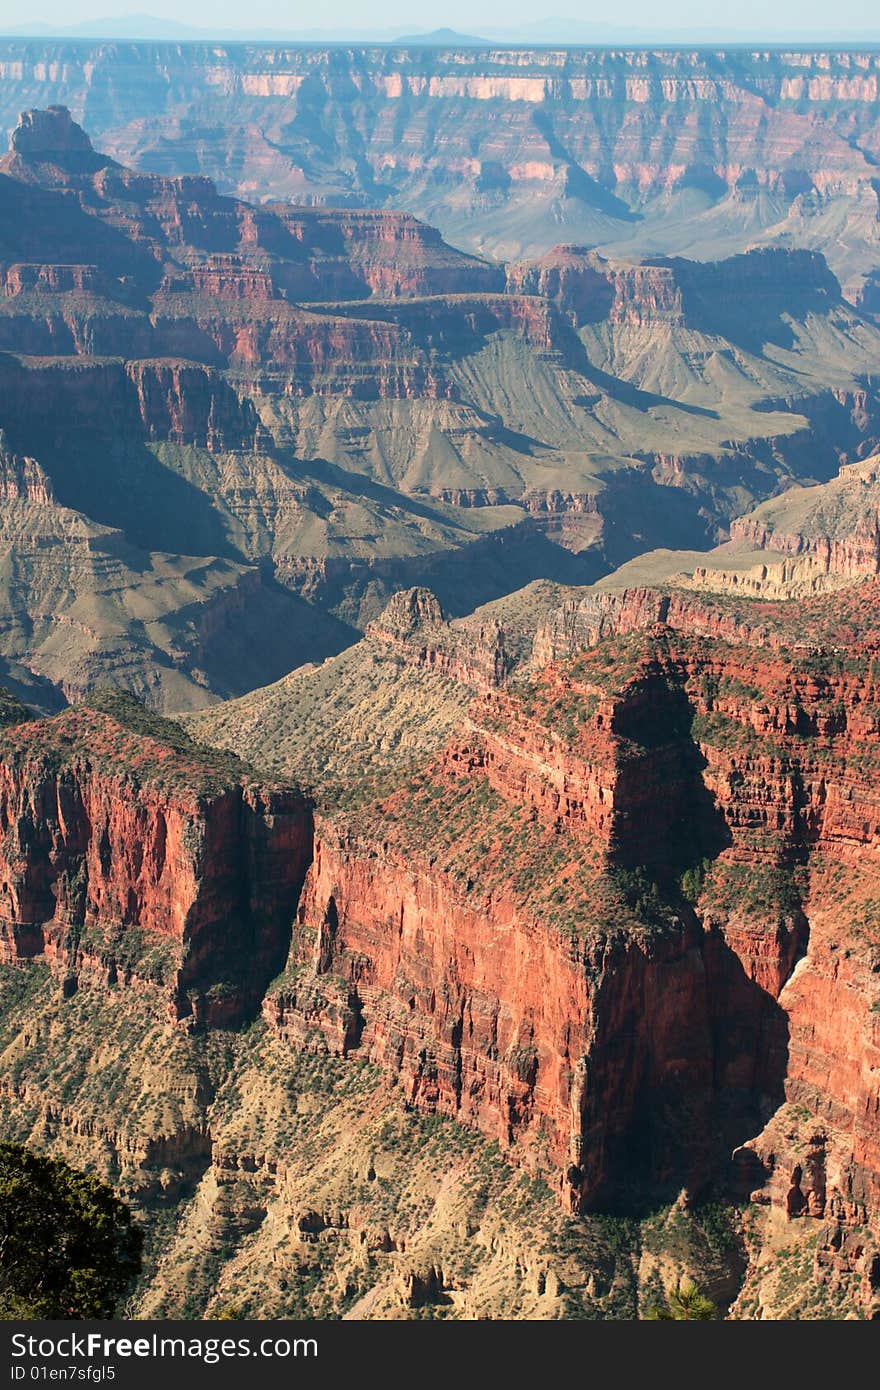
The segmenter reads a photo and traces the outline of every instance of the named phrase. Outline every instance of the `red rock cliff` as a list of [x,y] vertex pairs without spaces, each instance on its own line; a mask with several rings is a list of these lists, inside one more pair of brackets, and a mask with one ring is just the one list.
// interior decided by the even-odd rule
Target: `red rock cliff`
[[[877,1027],[870,1005],[880,943],[873,911],[880,820],[870,760],[880,743],[875,657],[869,648],[848,664],[820,655],[770,657],[751,647],[695,640],[660,627],[544,672],[527,695],[489,691],[473,708],[473,733],[400,794],[320,824],[287,973],[263,1006],[271,1023],[300,1044],[368,1055],[397,1073],[411,1103],[439,1109],[478,1125],[530,1165],[555,1167],[562,1189],[587,1205],[640,1177],[700,1186],[739,1143],[739,1166],[760,1154],[796,1217],[799,1199],[787,1197],[798,1156],[779,1139],[744,1144],[781,1105],[802,1105],[816,1120],[826,1161],[823,1193],[803,1202],[845,1245],[858,1222],[878,1218]],[[853,931],[834,914],[843,857],[863,925]]]
[[[248,781],[244,769],[191,746],[163,721],[148,716],[148,728],[130,727],[100,710],[81,707],[55,717],[8,729],[3,733],[0,766],[0,925],[6,954],[14,959],[44,954],[63,964],[71,980],[81,971],[98,971],[108,983],[160,983],[178,1016],[223,1023],[252,1010],[268,980],[283,963],[299,889],[311,851],[311,819],[301,796],[290,790],[263,788]],[[126,719],[133,704],[122,700]]]
[[[82,358],[19,359],[0,356],[0,385],[4,393],[4,427],[14,445],[23,440],[58,442],[59,438],[85,438],[91,443],[118,436],[191,444],[214,449],[245,450],[257,448],[267,437],[251,403],[242,399],[220,375],[203,364],[172,359],[143,359],[130,361]],[[46,414],[47,392],[56,405],[52,413]]]

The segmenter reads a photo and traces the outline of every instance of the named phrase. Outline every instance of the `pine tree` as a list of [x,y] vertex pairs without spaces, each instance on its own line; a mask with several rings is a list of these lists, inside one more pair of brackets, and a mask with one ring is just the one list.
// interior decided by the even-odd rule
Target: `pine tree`
[[60,1160],[36,1154],[17,1144],[0,1143],[0,1319],[93,1319],[113,1317],[118,1302],[140,1270],[142,1238],[125,1203],[104,1182],[76,1170]]
[[686,1276],[678,1280],[678,1285],[668,1291],[666,1297],[666,1306],[654,1306],[647,1315],[649,1320],[711,1320],[715,1318],[717,1311],[716,1305],[701,1292],[695,1282]]

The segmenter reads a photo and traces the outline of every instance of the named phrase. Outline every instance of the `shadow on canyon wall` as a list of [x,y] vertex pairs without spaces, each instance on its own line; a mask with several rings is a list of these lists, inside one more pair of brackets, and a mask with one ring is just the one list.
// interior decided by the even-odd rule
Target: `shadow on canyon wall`
[[730,913],[727,918],[697,915],[693,901],[712,862],[734,842],[731,830],[704,776],[708,761],[690,732],[696,710],[684,689],[659,672],[617,717],[614,730],[640,752],[629,758],[622,798],[629,809],[614,854],[646,922],[668,929],[670,916],[681,925],[681,951],[655,952],[653,965],[611,989],[633,995],[616,1009],[617,1033],[597,1059],[601,1070],[638,1079],[626,1105],[630,1123],[604,1133],[606,1179],[590,1203],[590,1210],[639,1217],[677,1200],[683,1189],[694,1199],[741,1201],[767,1177],[757,1157],[740,1148],[757,1135],[784,1100],[789,1054],[789,1022],[777,996],[809,944],[809,925],[784,866],[777,871],[785,900],[767,909],[777,914],[775,934],[763,921],[759,933]]

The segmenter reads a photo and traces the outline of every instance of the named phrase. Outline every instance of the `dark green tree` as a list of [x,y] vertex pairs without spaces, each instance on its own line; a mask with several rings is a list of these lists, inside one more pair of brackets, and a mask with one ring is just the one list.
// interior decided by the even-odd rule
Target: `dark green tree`
[[648,1320],[711,1320],[715,1318],[717,1310],[715,1304],[703,1294],[692,1280],[686,1277],[679,1280],[678,1285],[667,1292],[666,1299],[666,1306],[656,1306],[647,1313]]
[[0,1319],[80,1319],[112,1317],[118,1302],[140,1270],[142,1238],[125,1203],[104,1182],[76,1170],[59,1160],[43,1156],[15,1144],[0,1143]]

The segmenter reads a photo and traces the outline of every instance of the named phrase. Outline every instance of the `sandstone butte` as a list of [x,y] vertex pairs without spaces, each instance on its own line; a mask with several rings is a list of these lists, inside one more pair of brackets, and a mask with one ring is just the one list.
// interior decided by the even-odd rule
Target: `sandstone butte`
[[[346,486],[360,509],[374,500],[357,476],[457,508],[459,529],[478,507],[484,531],[504,531],[514,522],[567,553],[553,557],[560,571],[593,545],[602,518],[609,548],[638,550],[633,514],[662,517],[652,530],[703,541],[747,503],[803,475],[806,440],[815,476],[831,476],[841,458],[862,457],[880,438],[871,369],[878,350],[876,326],[848,303],[821,253],[767,245],[713,264],[654,255],[649,265],[616,263],[579,245],[564,244],[534,260],[492,261],[454,249],[433,227],[397,210],[254,205],[221,194],[208,178],[131,170],[95,149],[66,107],[24,111],[0,166],[0,339],[4,429],[12,449],[65,476],[65,500],[91,515],[98,502],[68,462],[85,439],[236,455],[201,507],[232,510],[237,528],[229,539],[247,559],[270,554],[285,582],[306,587],[319,568],[371,559],[381,582],[381,564],[423,556],[421,536],[402,549],[398,536],[376,556],[351,556],[343,542],[316,544],[327,459],[356,475]],[[174,455],[189,484],[204,489],[205,464]],[[446,512],[434,517],[433,554],[449,546]],[[64,430],[48,427],[39,403],[51,390]],[[759,350],[768,339],[794,356],[773,362]],[[493,518],[491,509],[507,503],[522,509]]]
[[253,690],[356,639],[396,590],[418,584],[436,590],[447,611],[462,614],[535,578],[582,585],[653,545],[706,547],[726,533],[733,516],[794,481],[825,479],[880,444],[876,373],[880,327],[843,296],[840,283],[817,250],[767,244],[714,264],[663,256],[629,265],[568,242],[532,260],[492,261],[454,249],[434,228],[397,209],[253,204],[223,195],[209,178],[130,169],[97,149],[66,107],[23,111],[0,165],[0,451],[6,502],[0,522],[0,556],[10,556],[8,621],[0,629],[7,684],[48,712],[107,683],[128,689],[163,712],[185,711]]
[[194,746],[178,727],[150,714],[129,697],[103,694],[91,705],[68,710],[53,719],[14,723],[19,713],[9,710],[2,734],[0,821],[2,828],[2,948],[7,960],[49,959],[73,990],[81,976],[109,985],[132,984],[158,997],[171,1016],[224,1024],[248,1016],[286,957],[291,919],[311,850],[311,818],[303,798],[294,790],[261,786],[233,756]]
[[[219,180],[224,190],[255,201],[278,197],[298,203],[407,208],[436,221],[450,240],[504,256],[541,253],[556,241],[684,247],[722,237],[740,249],[760,238],[785,244],[826,246],[856,290],[867,281],[876,298],[876,190],[878,59],[873,49],[598,50],[561,48],[354,46],[68,42],[6,39],[0,45],[0,116],[10,130],[24,105],[63,103],[89,120],[103,147],[124,163],[159,172],[196,171]],[[848,234],[839,236],[843,210]]]
[[[535,348],[571,356],[570,324],[708,326],[713,313],[741,315],[744,297],[758,313],[767,301],[816,303],[840,291],[821,254],[773,249],[709,265],[661,257],[646,265],[618,265],[577,245],[557,246],[539,259],[505,265],[461,252],[444,242],[438,230],[403,212],[308,208],[275,202],[256,206],[222,195],[207,177],[165,177],[131,170],[96,150],[64,106],[23,112],[0,164],[0,222],[3,228],[2,287],[8,302],[0,326],[0,343],[8,351],[37,359],[120,357],[156,370],[186,365],[192,374],[184,386],[198,395],[196,362],[209,369],[259,370],[264,389],[275,378],[294,394],[455,397],[462,389],[443,368],[443,359],[488,333],[509,329]],[[150,415],[150,372],[141,369],[136,393],[147,428],[181,443],[205,431]],[[177,381],[165,377],[152,388],[156,401],[182,393]],[[233,433],[242,431],[242,420],[229,420]]]
[[[69,991],[124,983],[189,1028],[234,1024],[258,1009],[290,1048],[378,1062],[414,1109],[448,1115],[493,1137],[512,1161],[547,1177],[573,1212],[713,1186],[816,1227],[815,1279],[845,1284],[854,1306],[869,1316],[877,1309],[880,1190],[877,886],[880,644],[875,633],[842,649],[831,638],[877,603],[875,580],[795,605],[762,605],[808,641],[774,648],[729,634],[704,605],[702,636],[645,616],[645,595],[636,596],[632,629],[534,669],[527,681],[484,680],[468,718],[442,752],[396,790],[375,797],[366,784],[316,819],[296,792],[258,790],[234,758],[205,751],[174,727],[113,696],[45,721],[12,722],[3,735],[3,935],[9,959],[47,958]],[[438,624],[429,596],[411,596],[387,624],[396,641],[414,636],[416,661],[432,663],[423,628]]]

